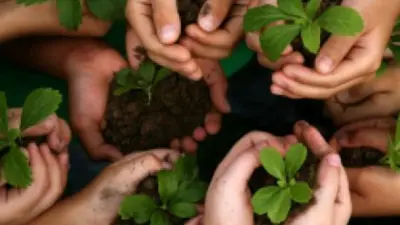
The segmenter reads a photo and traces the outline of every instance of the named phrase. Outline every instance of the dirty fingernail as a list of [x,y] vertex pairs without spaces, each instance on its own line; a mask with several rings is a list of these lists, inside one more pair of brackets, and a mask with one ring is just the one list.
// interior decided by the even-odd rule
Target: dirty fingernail
[[341,159],[339,155],[337,154],[331,154],[327,156],[327,160],[330,165],[336,167],[340,167],[341,165]]
[[319,71],[323,73],[327,73],[331,72],[333,64],[333,61],[329,58],[325,56],[322,56],[322,57],[318,59],[317,66]]
[[172,25],[167,25],[163,27],[161,31],[161,35],[162,41],[167,42],[173,41],[176,37],[177,35],[177,31],[176,26]]
[[212,16],[210,15],[208,15],[199,19],[199,24],[202,29],[208,32],[210,32],[214,30],[215,29],[214,26],[214,20]]

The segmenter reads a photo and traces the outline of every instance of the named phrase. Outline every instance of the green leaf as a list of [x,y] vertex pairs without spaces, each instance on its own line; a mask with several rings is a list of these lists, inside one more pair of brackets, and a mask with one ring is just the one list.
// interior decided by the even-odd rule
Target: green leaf
[[77,30],[80,25],[82,22],[82,7],[80,1],[81,0],[56,0],[56,2],[58,13],[60,24],[66,28],[70,30]]
[[10,146],[9,142],[5,140],[0,140],[0,151]]
[[103,20],[109,21],[120,20],[124,19],[125,17],[125,8],[127,1],[128,0],[86,0],[86,3],[90,11],[91,12],[97,17]]
[[18,138],[19,138],[21,134],[20,130],[16,129],[10,129],[7,134],[8,140],[11,141],[16,141],[17,139]]
[[257,7],[248,9],[248,10],[244,17],[244,24],[243,24],[245,32],[251,32],[258,31],[264,27],[269,25],[272,23],[283,20],[287,20],[292,21],[297,18],[286,14],[276,7],[272,5],[267,4],[262,6]]
[[183,181],[191,181],[195,179],[198,175],[198,173],[197,158],[193,155],[187,155],[180,157],[175,164],[174,171],[176,175],[177,180],[179,183]]
[[39,123],[55,112],[58,108],[62,100],[62,96],[59,91],[48,88],[41,88],[35,90],[29,94],[24,103],[23,108],[20,127],[21,132],[30,127]]
[[271,204],[271,208],[268,212],[268,216],[273,224],[279,224],[286,220],[288,216],[291,206],[291,196],[290,189],[286,188],[285,189],[281,189],[280,191],[273,195],[273,196],[268,203]]
[[303,30],[302,28],[301,35],[302,41],[307,50],[312,53],[317,53],[320,47],[321,29],[318,24],[314,23],[309,23]]
[[122,86],[117,88],[113,91],[113,95],[116,96],[120,96],[133,89],[129,87],[127,87]]
[[309,0],[305,8],[305,11],[309,19],[312,20],[315,18],[317,12],[320,7],[321,3],[321,0]]
[[386,72],[388,65],[388,63],[384,60],[382,61],[380,66],[376,72],[376,77],[380,77]]
[[183,202],[196,203],[204,198],[208,187],[207,183],[197,180],[193,181],[185,181],[180,184],[177,194],[173,199],[177,202]]
[[399,45],[391,44],[390,43],[389,47],[393,54],[394,58],[397,63],[400,63],[400,47]]
[[161,81],[168,77],[169,76],[174,72],[169,69],[164,67],[160,69],[157,73],[155,79],[153,83],[156,84]]
[[307,18],[303,5],[302,0],[278,0],[278,6],[280,10],[287,14],[300,17],[301,18]]
[[1,134],[5,135],[8,131],[8,108],[6,96],[4,92],[0,92],[0,134]]
[[172,205],[169,207],[169,211],[174,215],[180,218],[185,218],[183,219],[190,218],[191,218],[197,215],[197,209],[195,204],[191,203],[190,203],[180,202],[182,203],[177,203]]
[[124,68],[117,72],[115,76],[116,76],[116,83],[119,85],[123,86],[127,86],[128,84],[129,76],[132,76],[132,69],[128,68]]
[[284,24],[282,25],[277,25],[269,28],[264,31],[260,36],[260,40],[263,51],[269,59],[273,62],[277,61],[280,57],[282,53],[285,49],[296,37],[300,32],[301,27],[297,24]]
[[39,4],[43,3],[47,1],[50,1],[48,0],[17,0],[16,3],[18,4],[22,4],[28,6],[35,4]]
[[287,176],[289,180],[295,178],[296,174],[300,168],[301,168],[307,157],[307,149],[303,144],[299,143],[298,143],[291,146],[290,147],[285,157],[285,163]]
[[290,187],[291,195],[291,196],[293,200],[294,201],[301,204],[305,204],[309,202],[311,200],[312,196],[312,191],[307,182],[297,182],[296,184]]
[[160,171],[157,175],[158,183],[158,191],[160,195],[162,202],[165,204],[175,195],[178,189],[178,184],[176,176],[174,172],[165,170],[164,171]]
[[122,220],[125,220],[134,219],[137,224],[143,224],[149,221],[151,216],[155,211],[157,208],[157,206],[153,199],[146,195],[137,194],[139,195],[134,195],[126,197],[122,202],[120,206],[119,213],[120,216]]
[[340,6],[334,6],[329,8],[316,20],[320,27],[335,35],[348,36],[353,36],[358,34],[362,32],[364,28],[364,22],[362,18],[358,12],[352,8]]
[[2,158],[1,162],[4,175],[7,182],[9,184],[16,188],[26,188],[31,184],[32,180],[32,176],[31,169],[29,165],[28,159],[18,146],[13,146],[7,154]]
[[273,148],[266,148],[261,151],[260,155],[260,159],[263,166],[268,173],[279,180],[286,180],[285,173],[285,166],[282,157],[278,151]]
[[170,220],[169,215],[165,212],[161,210],[156,210],[151,217],[150,224],[151,225],[170,225],[172,224]]
[[155,71],[156,69],[155,65],[151,60],[147,59],[140,64],[139,71],[140,74],[147,83],[150,84],[152,83],[155,75]]
[[281,190],[279,187],[275,186],[269,186],[260,189],[253,195],[252,200],[252,205],[254,212],[258,215],[263,215],[267,213],[271,208],[270,199]]

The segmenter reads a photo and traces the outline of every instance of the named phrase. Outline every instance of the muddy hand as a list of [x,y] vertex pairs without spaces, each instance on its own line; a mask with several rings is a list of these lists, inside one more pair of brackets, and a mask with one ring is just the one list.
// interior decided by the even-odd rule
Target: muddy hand
[[322,47],[316,59],[316,69],[307,68],[301,65],[287,65],[280,71],[276,72],[273,76],[274,83],[272,87],[274,93],[278,95],[284,95],[290,97],[301,98],[327,99],[337,93],[352,87],[365,81],[374,75],[379,66],[385,50],[395,22],[399,13],[400,6],[400,2],[396,0],[391,0],[384,3],[378,0],[364,1],[344,0],[342,5],[354,8],[355,10],[359,11],[364,21],[364,31],[358,35],[353,37],[347,37],[332,35]]
[[[352,168],[346,169],[349,180],[353,205],[353,216],[384,216],[399,215],[400,199],[397,195],[392,195],[400,189],[400,176],[389,168],[385,168],[381,166],[373,166],[362,168]],[[345,126],[337,132],[331,141],[331,145],[335,147],[338,151],[345,148],[359,148],[363,147],[376,149],[383,152],[387,152],[388,135],[393,134],[396,126],[396,120],[390,118],[379,118],[356,122]]]
[[28,188],[24,189],[12,188],[10,189],[4,186],[0,186],[0,212],[1,210],[0,221],[0,225],[23,225],[30,221],[48,209],[56,202],[63,192],[67,181],[67,176],[69,167],[68,154],[67,152],[63,152],[55,156],[47,145],[45,143],[39,147],[35,144],[30,144],[26,149],[32,171],[33,182]]
[[221,59],[229,56],[238,41],[239,41],[243,34],[243,18],[246,12],[250,0],[207,0],[200,11],[200,13],[197,24],[189,25],[185,30],[186,37],[183,37],[180,43],[188,49],[194,56],[209,59]]
[[[67,147],[71,139],[71,131],[67,123],[63,120],[59,118],[54,114],[53,114],[38,124],[34,126],[29,128],[22,133],[23,137],[39,137],[43,136],[47,137],[47,143],[52,151],[60,153],[64,151],[67,151]],[[19,128],[22,113],[22,109],[18,108],[8,110],[8,116],[9,124],[10,128]]]
[[[303,56],[298,52],[293,52],[292,46],[288,46],[281,56],[276,62],[272,62],[267,58],[262,50],[260,43],[260,32],[251,32],[245,34],[247,46],[257,53],[257,58],[259,63],[264,66],[272,70],[277,70],[281,68],[287,64],[303,64],[304,60]],[[277,5],[277,0],[251,0],[248,8],[252,8],[268,4]],[[283,22],[277,22],[273,25],[278,24]]]
[[214,107],[211,112],[206,115],[204,123],[204,127],[198,127],[193,131],[193,135],[190,137],[185,137],[181,140],[177,139],[172,140],[170,147],[173,149],[181,149],[187,152],[195,152],[198,146],[197,142],[205,140],[208,135],[214,135],[218,133],[221,128],[222,118],[222,113],[230,113],[230,106],[227,100],[226,94],[227,90],[227,80],[218,61],[214,60],[196,59],[201,68],[203,72],[205,81],[208,85],[210,90],[210,94]]
[[400,104],[395,104],[400,102],[400,92],[398,88],[400,84],[400,78],[398,74],[400,70],[399,66],[393,63],[387,69],[383,75],[351,89],[350,91],[344,91],[338,94],[335,98],[328,100],[326,105],[329,112],[337,125],[341,125],[358,120],[371,119],[369,118],[389,116],[393,115],[400,111]]

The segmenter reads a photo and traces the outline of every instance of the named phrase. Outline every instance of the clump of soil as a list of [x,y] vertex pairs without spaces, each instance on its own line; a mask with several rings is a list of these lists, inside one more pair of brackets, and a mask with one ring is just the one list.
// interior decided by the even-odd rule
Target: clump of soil
[[[312,53],[311,53],[303,46],[300,35],[293,41],[292,45],[294,50],[298,51],[302,54],[305,59],[305,61],[304,65],[309,66],[307,67],[313,68],[315,63],[316,55]],[[317,13],[316,18],[320,15],[328,8],[335,5],[341,5],[342,1],[343,0],[321,0],[321,5]],[[328,39],[330,35],[329,33],[322,29],[321,34],[321,42],[320,46],[324,46],[323,45]],[[306,3],[310,0],[302,0],[304,4],[305,3]]]
[[[314,154],[309,151],[307,155],[307,158],[301,169],[299,171],[296,176],[296,181],[303,181],[308,183],[311,188],[315,186],[317,170],[319,166],[319,160]],[[263,167],[257,169],[251,178],[249,182],[250,188],[253,194],[259,189],[266,186],[272,185],[276,185],[277,180],[266,172]],[[316,202],[313,198],[308,205],[299,204],[292,202],[292,207],[288,217],[289,219],[297,214],[302,212]],[[258,216],[260,215],[255,215],[255,225],[273,225],[266,215]]]
[[[168,147],[172,139],[187,136],[191,136],[196,127],[203,125],[206,114],[211,110],[212,104],[210,99],[208,86],[204,81],[194,82],[187,79],[177,74],[173,74],[160,82],[153,89],[152,99],[149,104],[147,95],[142,91],[134,91],[118,96],[110,95],[105,117],[106,123],[106,128],[104,131],[105,140],[109,143],[120,148],[123,153],[129,153],[136,150],[145,150],[155,148]],[[112,90],[116,89],[116,84],[112,84]]]
[[[134,91],[118,96],[110,94],[105,116],[105,128],[103,134],[107,142],[120,148],[123,153],[129,153],[135,150],[141,150],[164,147],[168,147],[172,139],[188,136],[192,136],[194,129],[199,126],[203,125],[205,116],[211,109],[212,105],[207,84],[203,81],[194,82],[182,77],[178,74],[173,74],[164,80],[158,83],[153,89],[152,99],[149,105],[147,95],[141,91]],[[178,9],[183,27],[196,21],[205,0],[178,0]],[[145,56],[146,52],[142,47],[135,50],[135,56]],[[111,94],[117,86],[114,81],[111,87]],[[204,6],[203,11],[208,9]]]
[[[137,194],[144,194],[150,196],[155,201],[157,205],[161,205],[161,200],[160,196],[158,192],[158,185],[157,178],[154,176],[150,176],[143,180],[138,187],[136,195]],[[169,214],[169,215],[173,225],[182,225],[184,224],[186,220],[181,219],[171,214]],[[135,220],[125,220],[125,221],[118,218],[114,224],[115,225],[138,225],[133,221]]]
[[343,149],[340,151],[340,155],[342,160],[342,164],[346,167],[351,168],[358,168],[379,165],[379,161],[385,156],[385,154],[378,150],[373,148],[361,147],[363,148]]

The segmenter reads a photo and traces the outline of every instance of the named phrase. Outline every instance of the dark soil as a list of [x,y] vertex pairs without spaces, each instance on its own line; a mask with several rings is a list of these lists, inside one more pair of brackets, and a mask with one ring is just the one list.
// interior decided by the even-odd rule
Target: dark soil
[[362,148],[346,149],[342,149],[340,153],[341,158],[344,166],[350,168],[358,168],[379,165],[379,161],[385,156],[385,154],[378,150],[373,148],[368,148],[364,147]]
[[[292,45],[295,51],[299,51],[304,56],[305,60],[305,65],[313,69],[316,56],[315,54],[309,52],[303,45],[301,39],[300,35],[293,41]],[[322,0],[320,9],[319,10],[317,14],[317,16],[321,14],[330,6],[339,5],[342,3],[342,0]],[[326,42],[329,37],[329,33],[323,30],[322,29],[321,36],[321,47]],[[305,3],[306,3],[310,0],[302,0],[304,4]]]
[[[296,181],[303,181],[308,183],[311,187],[315,187],[316,176],[319,163],[319,159],[316,158],[315,155],[310,152],[309,153],[306,160],[296,177]],[[270,185],[276,185],[276,179],[265,172],[264,168],[258,168],[255,172],[249,182],[250,187],[253,194],[257,190],[263,187]],[[292,204],[292,206],[289,218],[290,220],[290,216],[294,216],[299,213],[300,213],[310,206],[316,200],[312,199],[310,204],[306,205],[296,204]],[[261,216],[255,215],[255,225],[273,225],[266,215]]]
[[209,11],[209,7],[205,6],[201,13],[200,11],[203,5],[206,1],[207,0],[178,0],[178,9],[181,20],[181,25],[184,29],[187,25],[198,22],[197,21],[198,17],[200,13],[203,14],[207,14]]
[[[138,188],[137,193],[138,194],[144,194],[152,197],[155,202],[159,205],[161,205],[161,201],[160,197],[158,193],[158,186],[156,177],[152,176],[151,176],[142,181]],[[171,221],[173,221],[173,225],[182,225],[187,221],[176,217],[169,213]],[[132,220],[128,220],[124,221],[119,218],[118,218],[114,225],[136,225],[136,223]]]

